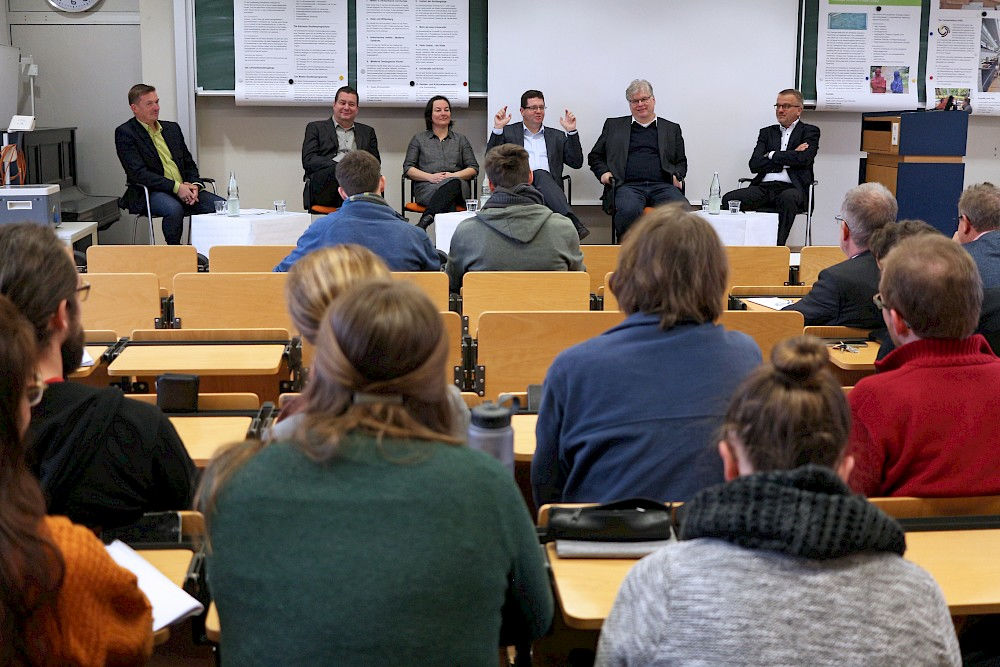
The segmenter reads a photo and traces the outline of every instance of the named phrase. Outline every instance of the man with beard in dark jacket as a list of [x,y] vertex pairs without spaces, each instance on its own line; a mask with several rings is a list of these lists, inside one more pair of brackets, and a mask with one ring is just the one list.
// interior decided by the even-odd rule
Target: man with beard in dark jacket
[[79,301],[85,299],[90,286],[81,280],[65,247],[49,227],[30,223],[0,225],[0,289],[33,325],[38,343],[37,372],[47,385],[43,398],[33,410],[28,436],[30,465],[45,492],[48,514],[66,515],[73,521],[98,530],[131,524],[146,512],[188,509],[196,477],[196,469],[172,425],[158,408],[125,398],[118,388],[95,388],[65,380],[80,365],[84,344]]

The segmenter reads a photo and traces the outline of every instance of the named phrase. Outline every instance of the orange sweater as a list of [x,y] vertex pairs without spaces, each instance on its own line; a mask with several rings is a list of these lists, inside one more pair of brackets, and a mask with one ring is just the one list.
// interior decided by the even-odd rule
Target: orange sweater
[[131,665],[144,663],[152,653],[152,609],[144,594],[138,589],[136,576],[115,564],[100,541],[86,528],[73,524],[64,517],[45,517],[45,525],[62,554],[65,564],[65,573],[58,597],[56,616],[57,628],[50,619],[40,630],[46,634],[52,662],[77,665]]

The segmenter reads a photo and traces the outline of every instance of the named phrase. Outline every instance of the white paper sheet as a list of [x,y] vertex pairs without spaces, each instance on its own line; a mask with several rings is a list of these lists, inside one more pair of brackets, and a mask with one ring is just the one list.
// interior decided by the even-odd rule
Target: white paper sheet
[[753,298],[746,298],[743,300],[774,310],[780,310],[792,303],[792,301],[785,299],[774,297],[755,297]]
[[163,574],[125,543],[116,540],[105,548],[116,563],[136,575],[139,587],[149,600],[152,606],[154,632],[189,616],[200,614],[204,609],[203,605],[172,582]]
[[927,109],[942,108],[951,97],[957,110],[979,114],[1000,115],[1000,10],[980,1],[950,0],[947,8],[942,8],[939,0],[932,0],[930,9],[926,75]]

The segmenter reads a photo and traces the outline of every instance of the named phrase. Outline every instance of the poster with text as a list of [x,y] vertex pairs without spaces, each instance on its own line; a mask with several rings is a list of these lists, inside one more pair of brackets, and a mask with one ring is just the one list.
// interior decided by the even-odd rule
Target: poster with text
[[979,114],[1000,115],[1000,73],[997,68],[1000,54],[1000,35],[997,30],[1000,19],[1000,2],[993,0],[931,0],[927,54],[926,104],[928,109],[955,110]]
[[917,79],[921,8],[921,0],[821,0],[819,7],[816,84],[818,109],[829,110],[881,111],[916,109],[918,102]]
[[236,103],[251,105],[331,105],[336,89],[348,83],[348,52],[347,0],[234,0],[235,82]]
[[469,91],[469,5],[467,0],[357,0],[357,47],[358,87],[362,104],[422,106],[434,95],[445,95],[453,106],[468,107]]

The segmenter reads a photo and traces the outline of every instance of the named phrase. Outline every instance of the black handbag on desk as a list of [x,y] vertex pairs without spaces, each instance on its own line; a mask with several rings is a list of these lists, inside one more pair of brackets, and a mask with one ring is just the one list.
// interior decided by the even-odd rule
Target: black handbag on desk
[[558,540],[581,540],[603,542],[643,542],[669,540],[672,533],[672,506],[658,501],[644,498],[632,498],[599,505],[573,508],[569,507],[554,507],[550,509],[548,524],[542,537],[543,542]]

